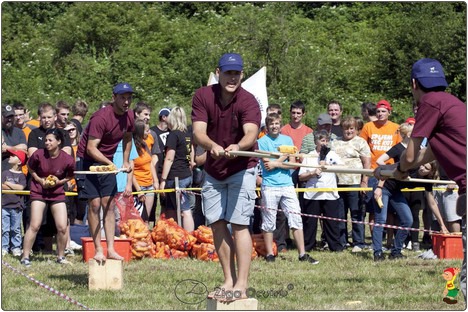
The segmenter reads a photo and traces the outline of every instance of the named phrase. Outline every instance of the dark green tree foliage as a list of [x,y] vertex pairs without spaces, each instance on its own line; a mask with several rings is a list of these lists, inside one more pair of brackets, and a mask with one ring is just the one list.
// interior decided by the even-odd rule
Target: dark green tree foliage
[[[326,104],[331,100],[339,100],[344,106],[345,114],[359,115],[362,101],[377,101],[382,98],[389,100],[395,109],[392,119],[398,123],[410,116],[412,99],[409,87],[411,64],[421,57],[437,58],[443,63],[450,86],[448,90],[466,101],[466,3],[460,2],[254,2],[3,2],[2,7],[2,102],[22,101],[34,112],[40,102],[63,99],[72,103],[79,98],[89,102],[93,111],[102,101],[111,99],[111,85],[126,80],[137,89],[136,100],[148,101],[157,112],[161,107],[181,105],[190,113],[191,97],[196,89],[206,84],[209,74],[215,70],[219,56],[226,52],[237,52],[243,55],[245,62],[245,78],[249,77],[263,66],[267,66],[267,84],[269,101],[281,104],[286,112],[292,102],[299,99],[307,105],[306,123],[314,127],[317,114],[326,111]],[[152,123],[158,117],[154,113]]]

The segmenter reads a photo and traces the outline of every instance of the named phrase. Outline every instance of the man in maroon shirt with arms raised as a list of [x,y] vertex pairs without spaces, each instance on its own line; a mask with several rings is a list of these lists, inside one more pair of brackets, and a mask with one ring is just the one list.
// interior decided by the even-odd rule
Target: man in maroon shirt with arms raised
[[[208,152],[204,168],[207,174],[202,190],[205,218],[213,230],[214,242],[224,274],[224,283],[214,292],[209,294],[209,298],[213,298],[222,301],[228,301],[245,298],[248,285],[248,278],[251,260],[252,242],[248,227],[253,213],[255,197],[256,166],[258,162],[256,158],[230,156],[229,152],[243,150],[253,151],[257,146],[256,141],[260,125],[261,115],[258,103],[253,95],[241,87],[241,81],[243,77],[243,62],[240,54],[228,53],[221,57],[216,72],[220,83],[198,89],[193,97],[192,106],[193,136],[196,143]],[[227,223],[231,223],[233,239],[228,228]]]
[[[457,214],[462,215],[462,231],[464,255],[463,265],[460,277],[461,288],[466,301],[466,175],[466,146],[467,140],[466,133],[467,115],[466,104],[451,94],[444,92],[448,85],[446,81],[442,66],[437,60],[424,58],[413,64],[411,75],[411,88],[416,106],[416,123],[406,150],[402,155],[399,163],[379,169],[394,169],[393,177],[397,179],[405,179],[408,175],[407,171],[436,159],[446,172],[449,178],[455,181],[458,186]],[[424,149],[419,148],[424,138],[428,139],[428,147]],[[376,177],[380,178],[380,171],[376,170]]]
[[[133,88],[127,83],[120,83],[113,88],[113,104],[100,109],[92,115],[87,126],[82,135],[77,152],[82,166],[81,170],[88,171],[90,166],[103,165],[113,165],[113,156],[119,143],[123,139],[124,154],[123,167],[130,171],[129,155],[131,147],[131,142],[134,125],[134,112],[129,109],[132,100]],[[84,186],[80,191],[80,197],[88,200],[88,219],[90,231],[93,238],[96,252],[94,259],[99,262],[106,260],[101,243],[100,216],[100,208],[103,207],[104,224],[107,246],[107,258],[119,260],[124,259],[114,250],[115,220],[114,203],[113,198],[117,191],[116,174],[97,174],[95,175],[85,175]]]

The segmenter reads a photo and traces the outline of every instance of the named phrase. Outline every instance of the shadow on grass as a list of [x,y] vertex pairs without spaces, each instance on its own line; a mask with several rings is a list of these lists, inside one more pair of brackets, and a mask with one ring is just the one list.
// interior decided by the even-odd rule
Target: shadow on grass
[[67,274],[53,275],[49,275],[50,279],[64,280],[65,279],[76,285],[78,285],[88,287],[88,274],[76,273],[72,274]]

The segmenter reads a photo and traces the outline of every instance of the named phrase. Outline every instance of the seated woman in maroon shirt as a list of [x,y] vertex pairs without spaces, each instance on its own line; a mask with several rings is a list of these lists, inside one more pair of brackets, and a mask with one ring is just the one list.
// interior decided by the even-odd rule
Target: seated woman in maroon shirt
[[39,149],[32,154],[28,162],[28,168],[32,177],[30,189],[31,211],[30,225],[25,234],[23,252],[21,263],[26,266],[31,266],[29,255],[37,234],[42,222],[43,213],[48,205],[50,209],[54,218],[57,230],[57,263],[62,264],[67,264],[64,255],[67,239],[67,210],[65,202],[65,195],[64,186],[74,175],[75,162],[73,157],[62,151],[61,148],[64,142],[63,133],[56,129],[48,129],[45,135],[45,149]]

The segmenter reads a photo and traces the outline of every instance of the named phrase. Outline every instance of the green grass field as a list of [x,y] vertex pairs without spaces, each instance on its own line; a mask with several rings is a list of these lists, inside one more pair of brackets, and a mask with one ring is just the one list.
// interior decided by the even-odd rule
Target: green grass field
[[[462,260],[424,260],[417,258],[418,252],[406,251],[407,259],[374,263],[371,250],[353,255],[349,249],[341,253],[318,251],[312,252],[312,256],[321,262],[317,265],[298,262],[296,249],[281,254],[275,263],[267,263],[260,258],[254,260],[251,267],[250,284],[256,294],[259,310],[461,310],[465,310],[465,302],[460,291],[457,304],[450,305],[442,301],[445,282],[441,275],[444,269],[450,267],[461,267]],[[124,288],[118,291],[88,291],[88,265],[82,261],[81,252],[69,258],[73,264],[62,266],[55,263],[55,256],[38,254],[32,258],[33,264],[28,270],[20,266],[19,259],[7,254],[2,260],[18,270],[72,298],[90,309],[103,310],[206,310],[206,290],[210,291],[222,283],[222,271],[219,263],[205,262],[190,259],[174,260],[145,259],[124,264]],[[2,263],[2,294],[1,309],[6,310],[82,310],[80,306],[69,302],[45,289]],[[457,278],[456,285],[460,286]]]

